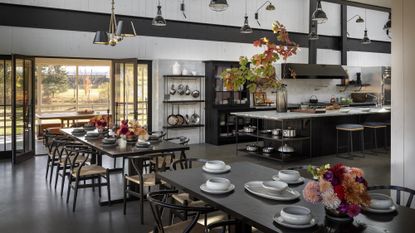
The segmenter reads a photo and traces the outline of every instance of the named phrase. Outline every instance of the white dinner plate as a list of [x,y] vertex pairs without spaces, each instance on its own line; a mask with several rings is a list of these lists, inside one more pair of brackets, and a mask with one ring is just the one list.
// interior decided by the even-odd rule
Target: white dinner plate
[[312,227],[316,225],[317,223],[316,219],[314,218],[311,219],[310,223],[306,224],[302,224],[300,225],[296,224],[292,224],[288,223],[285,221],[283,219],[280,215],[280,213],[277,213],[274,217],[273,219],[276,223],[285,227],[297,229],[303,229]]
[[263,181],[252,181],[245,184],[244,187],[246,190],[255,195],[265,198],[273,200],[282,201],[287,201],[294,200],[300,197],[301,195],[298,191],[288,188],[284,191],[280,193],[276,194],[277,193],[271,193],[266,189],[262,186]]
[[209,169],[205,167],[205,164],[202,168],[202,170],[208,173],[211,173],[218,174],[227,172],[231,170],[231,166],[230,165],[226,165],[225,169]]
[[235,185],[231,184],[227,190],[219,190],[221,191],[216,190],[212,190],[208,188],[207,189],[206,183],[205,183],[201,185],[200,188],[202,191],[210,194],[226,194],[231,192],[235,189]]
[[276,175],[275,175],[271,178],[276,181],[280,181],[285,182],[285,183],[294,185],[295,184],[300,184],[304,182],[304,178],[302,177],[301,177],[296,181],[286,181],[279,178],[278,174]]
[[377,209],[368,207],[364,208],[364,210],[370,213],[391,213],[396,211],[396,207],[395,204],[390,207],[391,208],[385,209]]

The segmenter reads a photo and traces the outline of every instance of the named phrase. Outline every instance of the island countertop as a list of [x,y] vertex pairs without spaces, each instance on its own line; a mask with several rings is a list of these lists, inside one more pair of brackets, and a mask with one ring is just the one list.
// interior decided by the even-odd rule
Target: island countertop
[[[296,119],[309,118],[328,117],[360,115],[375,114],[386,114],[392,112],[388,109],[384,108],[350,108],[350,112],[342,112],[339,110],[329,110],[324,113],[312,113],[292,112],[280,113],[275,110],[260,111],[242,112],[234,112],[230,114],[240,117],[252,118],[270,120],[283,120]],[[362,111],[364,109],[371,109],[368,112]]]

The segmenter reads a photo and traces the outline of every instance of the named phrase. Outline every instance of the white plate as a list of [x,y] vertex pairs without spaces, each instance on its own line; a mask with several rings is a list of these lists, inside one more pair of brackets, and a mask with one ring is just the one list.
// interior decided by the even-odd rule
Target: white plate
[[234,190],[235,189],[235,185],[231,184],[227,190],[223,190],[217,191],[219,190],[214,190],[208,189],[205,183],[201,185],[200,188],[202,191],[210,194],[225,194],[230,192]]
[[301,177],[296,181],[286,181],[279,178],[278,175],[275,175],[271,178],[276,181],[280,181],[284,182],[288,184],[300,184],[304,182],[304,178],[302,177]]
[[225,169],[217,170],[219,169],[209,169],[204,166],[203,165],[202,170],[208,173],[211,173],[218,174],[227,172],[231,170],[231,166],[230,165],[226,165]]
[[391,208],[385,209],[379,209],[371,208],[369,207],[363,209],[366,211],[372,213],[391,213],[396,211],[396,207],[395,204],[390,207]]
[[244,187],[246,190],[255,195],[265,198],[273,200],[282,201],[288,201],[298,199],[301,195],[298,191],[288,188],[284,191],[280,193],[277,194],[271,193],[265,189],[262,185],[262,181],[252,181],[245,184]]
[[284,226],[285,227],[297,229],[303,229],[312,227],[316,225],[317,223],[316,219],[314,218],[312,218],[309,224],[304,224],[300,225],[292,224],[285,222],[282,218],[278,212],[274,217],[273,220],[280,225]]

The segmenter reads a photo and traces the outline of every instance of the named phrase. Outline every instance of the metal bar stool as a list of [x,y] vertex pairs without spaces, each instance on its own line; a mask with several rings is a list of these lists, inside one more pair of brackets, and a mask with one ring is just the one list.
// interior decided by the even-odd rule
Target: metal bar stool
[[374,138],[374,149],[377,149],[378,147],[377,133],[378,129],[384,129],[384,147],[386,151],[387,149],[387,124],[383,122],[366,122],[363,124],[365,129],[374,131],[373,132]]
[[[359,157],[365,157],[363,156],[352,155],[353,151],[353,132],[360,132],[361,138],[361,143],[362,153],[364,150],[364,126],[359,124],[341,124],[336,126],[336,156],[342,158],[353,159],[354,156]],[[339,151],[339,133],[340,131],[349,133],[349,143],[348,141],[349,152],[350,156],[342,156],[338,155]]]

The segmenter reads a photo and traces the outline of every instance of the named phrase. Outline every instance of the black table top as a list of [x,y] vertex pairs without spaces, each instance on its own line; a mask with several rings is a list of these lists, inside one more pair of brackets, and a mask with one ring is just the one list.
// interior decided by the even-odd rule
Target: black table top
[[[259,197],[249,193],[244,188],[244,184],[250,181],[271,180],[273,175],[277,174],[277,170],[247,162],[239,162],[231,164],[232,170],[228,173],[215,175],[206,173],[200,168],[195,168],[186,170],[170,171],[157,174],[159,177],[179,189],[189,193],[193,196],[204,201],[210,205],[227,213],[232,215],[232,217],[242,220],[248,224],[264,232],[281,232],[285,233],[298,232],[327,232],[325,222],[325,212],[324,208],[321,204],[316,205],[306,202],[302,197],[294,201],[286,202],[270,200]],[[368,232],[373,233],[377,232],[388,233],[407,233],[414,232],[415,226],[415,210],[403,207],[398,207],[396,213],[388,214],[376,214],[362,213],[355,217],[354,226],[363,224],[367,227],[364,229],[354,227],[340,232]],[[292,229],[281,226],[273,222],[273,216],[281,210],[284,206],[294,204],[304,206],[311,209],[313,216],[318,220],[318,226],[312,228],[299,230]],[[212,177],[223,177],[229,179],[236,187],[234,191],[230,194],[218,195],[209,194],[205,193],[200,190],[200,185]],[[292,186],[292,188],[302,193],[303,188],[307,182],[297,186]]]
[[111,157],[121,157],[143,155],[157,153],[169,152],[182,151],[189,150],[189,146],[185,145],[182,145],[166,141],[161,141],[151,142],[151,146],[148,148],[138,148],[134,145],[129,145],[125,148],[120,148],[118,145],[114,147],[102,147],[102,138],[96,139],[86,139],[85,136],[78,136],[72,135],[73,128],[65,128],[60,131],[71,137],[102,152]]

